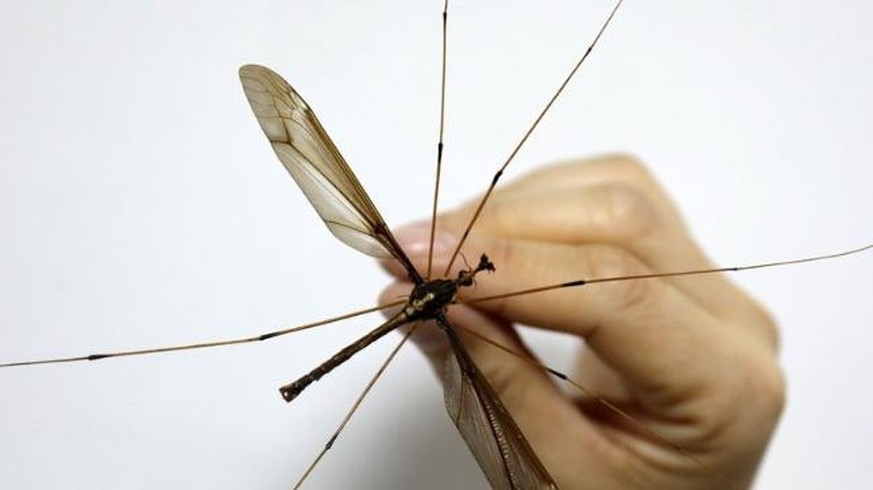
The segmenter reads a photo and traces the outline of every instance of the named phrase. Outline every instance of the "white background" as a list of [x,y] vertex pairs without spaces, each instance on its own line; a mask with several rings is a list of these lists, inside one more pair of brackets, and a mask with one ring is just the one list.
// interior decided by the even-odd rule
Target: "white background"
[[[369,306],[387,279],[372,262],[338,243],[325,229],[275,159],[247,107],[236,76],[238,65],[256,61],[276,68],[306,97],[389,221],[394,224],[426,215],[436,135],[440,2],[124,2],[4,1],[0,27],[0,362],[249,335]],[[869,2],[784,2],[629,1],[586,66],[508,173],[507,179],[552,159],[622,150],[644,158],[676,199],[704,247],[722,266],[791,258],[848,249],[873,240],[870,149],[873,130],[873,35]],[[186,354],[0,371],[0,486],[7,488],[287,488],[304,469],[397,337],[372,347],[288,406],[280,401],[276,387],[304,372],[379,321],[375,315],[266,344]],[[850,488],[870,478],[873,355],[871,259],[868,255],[812,265],[744,273],[735,278],[769,306],[782,323],[784,364],[789,376],[790,403],[759,478],[759,488]],[[451,15],[446,198],[451,205],[483,189],[495,168],[594,33],[611,5],[601,2],[456,2]],[[472,488],[486,484],[443,411],[440,391],[417,351],[410,348],[403,352],[311,479],[311,488]],[[536,343],[560,359],[575,345],[571,340],[536,337]]]

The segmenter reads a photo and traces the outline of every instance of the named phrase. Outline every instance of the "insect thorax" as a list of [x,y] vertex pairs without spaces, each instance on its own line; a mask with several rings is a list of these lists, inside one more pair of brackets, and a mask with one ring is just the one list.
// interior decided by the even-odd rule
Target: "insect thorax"
[[414,288],[404,309],[410,320],[432,319],[439,313],[444,310],[446,306],[454,300],[458,290],[458,280],[438,279],[419,284]]
[[463,270],[458,273],[457,279],[438,279],[424,282],[415,286],[404,309],[408,319],[413,320],[432,319],[441,312],[455,299],[459,288],[473,285],[476,274],[483,271],[494,271],[495,267],[484,253],[480,258],[478,265],[474,268]]

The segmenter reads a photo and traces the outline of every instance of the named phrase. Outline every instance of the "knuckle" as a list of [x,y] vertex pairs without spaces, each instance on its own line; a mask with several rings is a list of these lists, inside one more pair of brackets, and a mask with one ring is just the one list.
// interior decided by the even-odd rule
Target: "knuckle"
[[518,214],[512,206],[508,205],[507,200],[496,199],[492,199],[487,206],[483,208],[480,217],[481,225],[490,229],[503,230],[508,229],[512,229],[516,219],[518,218]]
[[777,350],[780,342],[780,334],[778,324],[773,316],[763,305],[756,301],[752,301],[751,306],[752,312],[751,312],[754,324],[758,326],[758,331],[770,348]]
[[599,186],[593,190],[596,200],[601,204],[597,217],[600,227],[609,230],[619,239],[638,239],[650,234],[659,223],[655,205],[646,193],[637,186],[624,183],[608,183]]
[[517,395],[519,391],[523,391],[520,383],[517,383],[518,377],[512,366],[505,363],[491,362],[482,362],[481,360],[477,363],[491,386],[504,402],[508,402],[509,395]]
[[599,247],[594,253],[586,254],[586,266],[589,271],[592,280],[611,278],[627,278],[629,279],[606,282],[599,284],[597,289],[601,297],[608,301],[611,307],[621,310],[628,309],[636,309],[650,302],[652,295],[652,281],[645,279],[635,279],[631,277],[650,273],[648,269],[642,262],[632,255],[620,249],[608,247]]
[[523,232],[531,225],[529,213],[521,212],[523,209],[515,199],[509,198],[494,198],[489,200],[487,205],[482,208],[476,224],[476,231],[481,234],[498,235],[516,235]]
[[745,389],[746,394],[743,398],[747,401],[738,421],[722,428],[721,433],[729,437],[733,437],[742,442],[753,441],[765,441],[769,438],[769,434],[774,430],[786,404],[786,385],[784,375],[775,362],[770,361],[764,366],[752,366],[753,374]]
[[758,397],[762,415],[774,423],[779,417],[785,408],[787,397],[786,382],[785,377],[783,372],[776,363],[771,363],[770,368],[762,371],[758,384],[759,397]]
[[[746,374],[734,376],[736,383],[731,387],[724,386],[713,395],[716,399],[713,403],[714,410],[701,420],[700,443],[720,443],[730,447],[746,447],[751,443],[765,442],[775,427],[786,405],[786,383],[784,374],[769,351],[760,356],[752,356],[756,361],[746,363],[743,370]],[[743,400],[743,408],[740,412],[736,410],[736,400]]]
[[650,171],[643,161],[634,155],[627,153],[617,153],[609,155],[608,159],[615,168],[618,173],[631,181],[648,181],[652,179]]
[[509,360],[500,360],[492,357],[488,359],[477,359],[477,364],[481,372],[507,409],[513,412],[518,412],[526,403],[531,401],[530,392],[531,384],[519,381],[526,379],[518,362],[513,362]]

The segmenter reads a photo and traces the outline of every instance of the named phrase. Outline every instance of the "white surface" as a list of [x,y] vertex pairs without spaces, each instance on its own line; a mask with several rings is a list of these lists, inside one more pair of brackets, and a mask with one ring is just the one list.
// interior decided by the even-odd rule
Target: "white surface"
[[[245,103],[235,71],[243,62],[262,62],[284,74],[309,101],[391,224],[425,216],[436,129],[440,2],[155,2],[135,7],[125,2],[5,2],[0,20],[0,108],[0,362],[254,334],[273,326],[309,321],[370,305],[385,279],[372,263],[333,240],[275,160]],[[873,240],[870,147],[873,124],[873,36],[869,2],[628,2],[588,64],[513,166],[509,178],[550,159],[615,150],[630,151],[644,158],[675,196],[700,240],[716,261],[727,266],[849,249]],[[0,371],[1,486],[5,488],[287,488],[319,448],[394,340],[375,346],[286,407],[275,387],[307,370],[378,321],[372,317],[266,344],[207,352]],[[869,479],[871,395],[871,255],[738,276],[782,321],[791,402],[759,478],[759,488],[849,488]],[[446,195],[450,204],[479,191],[609,10],[607,1],[563,2],[457,2],[452,12]],[[407,348],[312,478],[311,488],[470,488],[485,483],[445,415],[437,386],[416,351]]]

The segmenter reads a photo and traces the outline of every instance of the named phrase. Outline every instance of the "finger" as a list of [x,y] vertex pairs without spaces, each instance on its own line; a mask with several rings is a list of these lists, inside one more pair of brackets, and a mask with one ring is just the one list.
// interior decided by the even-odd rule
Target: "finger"
[[[489,205],[484,208],[476,227],[476,233],[567,243],[605,243],[626,249],[656,272],[673,272],[714,267],[691,238],[675,208],[656,181],[642,165],[624,157],[605,158],[547,167],[496,192]],[[776,343],[775,327],[768,313],[724,275],[692,276],[666,279],[718,317],[734,320],[742,328],[748,327],[772,345]],[[440,225],[450,229],[458,229],[464,227],[472,210],[469,206],[441,217]]]

